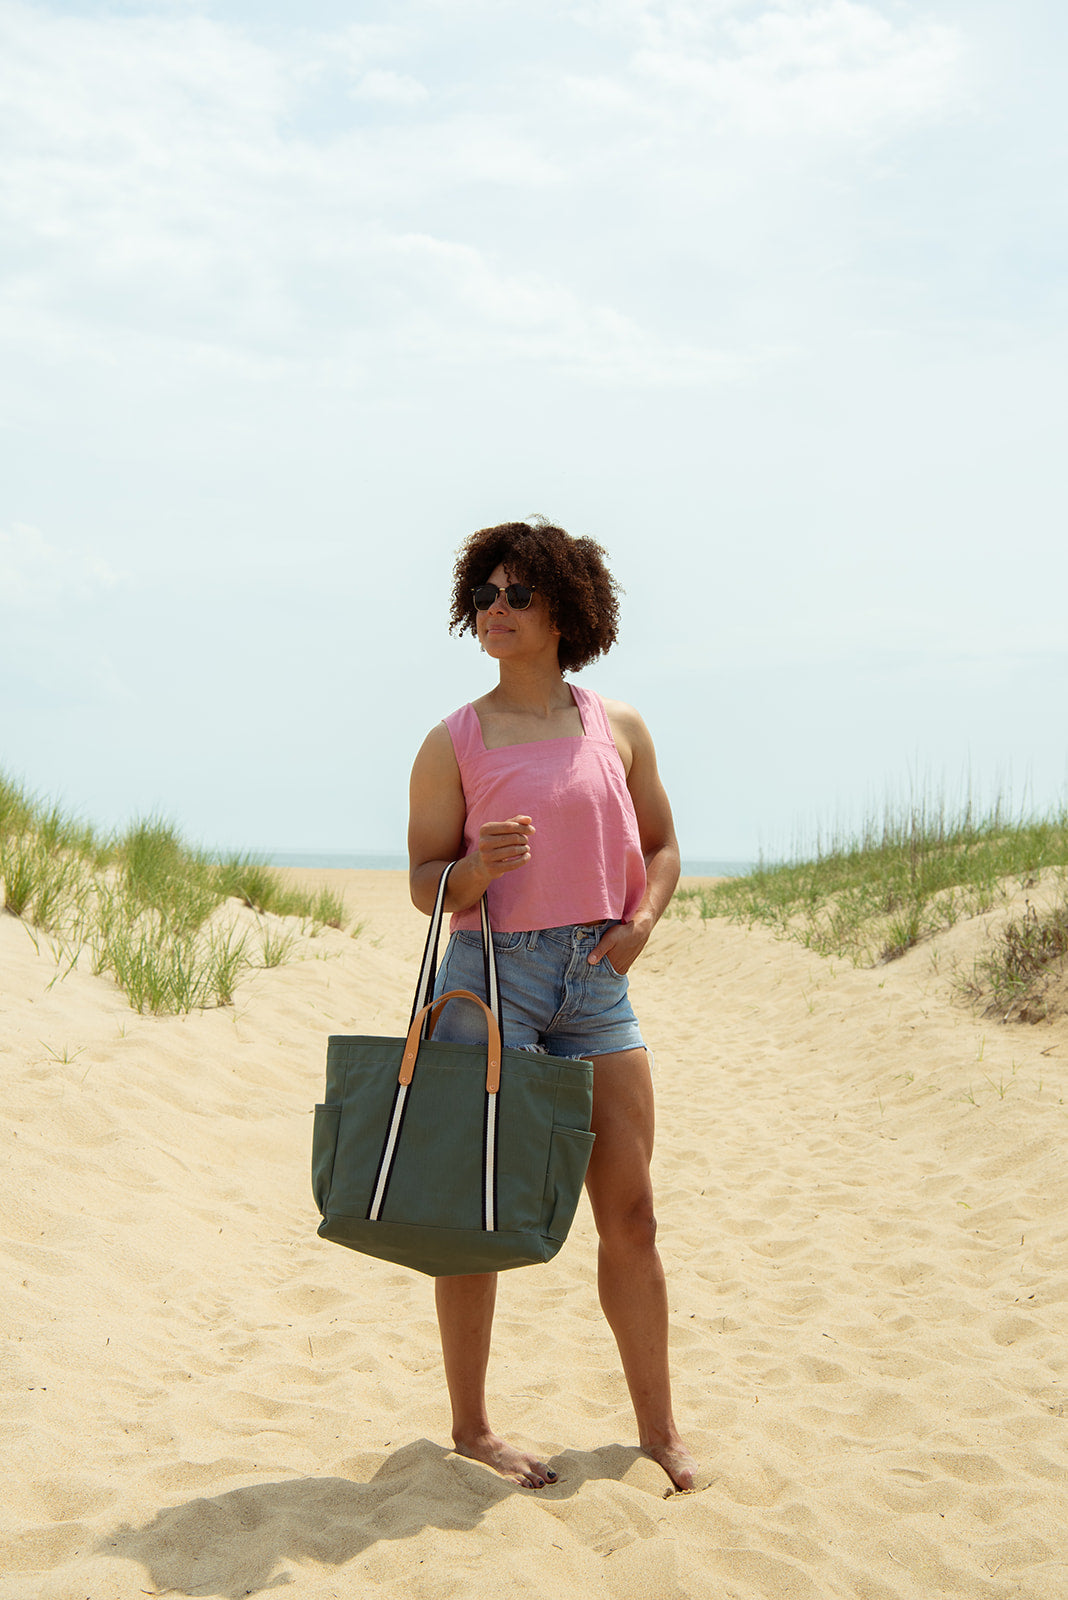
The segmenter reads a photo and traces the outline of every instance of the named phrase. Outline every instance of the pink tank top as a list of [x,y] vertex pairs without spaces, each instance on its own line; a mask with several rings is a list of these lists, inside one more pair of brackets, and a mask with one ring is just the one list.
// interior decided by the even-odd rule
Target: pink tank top
[[[516,932],[612,919],[629,920],[645,894],[646,878],[636,816],[603,702],[595,692],[570,684],[585,733],[487,751],[475,708],[468,704],[445,718],[458,763],[467,809],[464,838],[465,851],[477,845],[481,824],[529,814],[535,827],[528,864],[492,882],[488,892],[489,917],[495,931]],[[452,915],[452,930],[480,927],[476,907]]]

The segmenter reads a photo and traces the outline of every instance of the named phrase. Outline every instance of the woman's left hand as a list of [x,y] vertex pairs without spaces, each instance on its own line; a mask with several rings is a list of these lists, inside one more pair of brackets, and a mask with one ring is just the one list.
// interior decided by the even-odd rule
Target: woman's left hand
[[651,928],[645,928],[644,924],[631,921],[616,924],[606,930],[588,957],[589,964],[596,965],[606,956],[613,970],[621,976],[626,974],[643,949],[648,939]]

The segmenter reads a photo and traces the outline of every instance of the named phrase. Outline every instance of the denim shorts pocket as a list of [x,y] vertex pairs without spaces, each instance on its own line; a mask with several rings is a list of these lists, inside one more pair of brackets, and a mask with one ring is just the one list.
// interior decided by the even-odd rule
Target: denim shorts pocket
[[627,982],[627,975],[619,973],[607,956],[602,956],[600,964],[607,969],[608,973],[618,981],[623,982]]

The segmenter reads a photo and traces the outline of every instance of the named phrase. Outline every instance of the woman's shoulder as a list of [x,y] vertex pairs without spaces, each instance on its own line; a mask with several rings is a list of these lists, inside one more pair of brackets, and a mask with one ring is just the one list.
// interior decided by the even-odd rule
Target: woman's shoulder
[[478,720],[475,703],[468,702],[457,708],[445,716],[439,726],[443,726],[451,731],[452,729],[469,727],[473,721],[476,725]]
[[596,697],[602,707],[606,723],[628,779],[636,760],[640,762],[653,752],[652,740],[645,723],[635,707],[625,702],[598,695]]
[[625,702],[611,698],[593,690],[572,684],[573,692],[591,697],[602,706],[610,724],[614,730],[622,730],[628,734],[640,737],[645,728],[644,722],[635,707]]
[[462,761],[479,753],[483,748],[481,726],[475,704],[467,703],[447,715],[437,726],[437,737],[448,743],[457,760]]
[[445,718],[434,725],[429,731],[421,744],[417,759],[439,759],[453,755],[453,741]]
[[593,691],[586,692],[596,693],[598,698],[604,706],[607,712],[613,715],[637,717],[638,713],[634,707],[627,703]]

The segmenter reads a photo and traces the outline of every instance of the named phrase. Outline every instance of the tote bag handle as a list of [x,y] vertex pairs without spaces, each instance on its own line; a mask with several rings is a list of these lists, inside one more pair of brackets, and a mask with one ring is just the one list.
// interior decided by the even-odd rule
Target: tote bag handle
[[503,1021],[495,958],[485,895],[480,902],[483,952],[487,997],[485,1002],[468,991],[454,990],[434,1001],[431,997],[436,974],[437,956],[448,878],[455,863],[448,864],[441,876],[419,974],[415,999],[392,1108],[366,1219],[379,1221],[400,1139],[407,1097],[411,1089],[421,1042],[428,1038],[441,1005],[450,998],[467,998],[481,1007],[487,1020],[487,1074],[482,1143],[482,1223],[484,1231],[497,1231],[497,1154]]
[[[419,1013],[422,1017],[420,1037],[429,1040],[439,1009],[430,1007],[437,967],[437,956],[448,880],[455,863],[448,864],[442,872],[422,958],[410,1020],[410,1028]],[[480,904],[480,913],[484,975],[486,991],[485,1004],[496,1020],[499,1039],[503,1037],[503,1013],[498,980],[496,959],[488,910],[487,896],[483,895]]]
[[492,1012],[482,999],[469,990],[458,989],[449,991],[417,1012],[411,1023],[402,1057],[398,1084],[409,1085],[414,1073],[420,1042],[420,1031],[427,1012],[431,1012],[430,1023],[432,1028],[439,1012],[449,1000],[462,998],[475,1003],[485,1014],[487,1026],[487,1062],[486,1093],[491,1096],[497,1093],[500,1085],[502,1046],[500,1030]]

